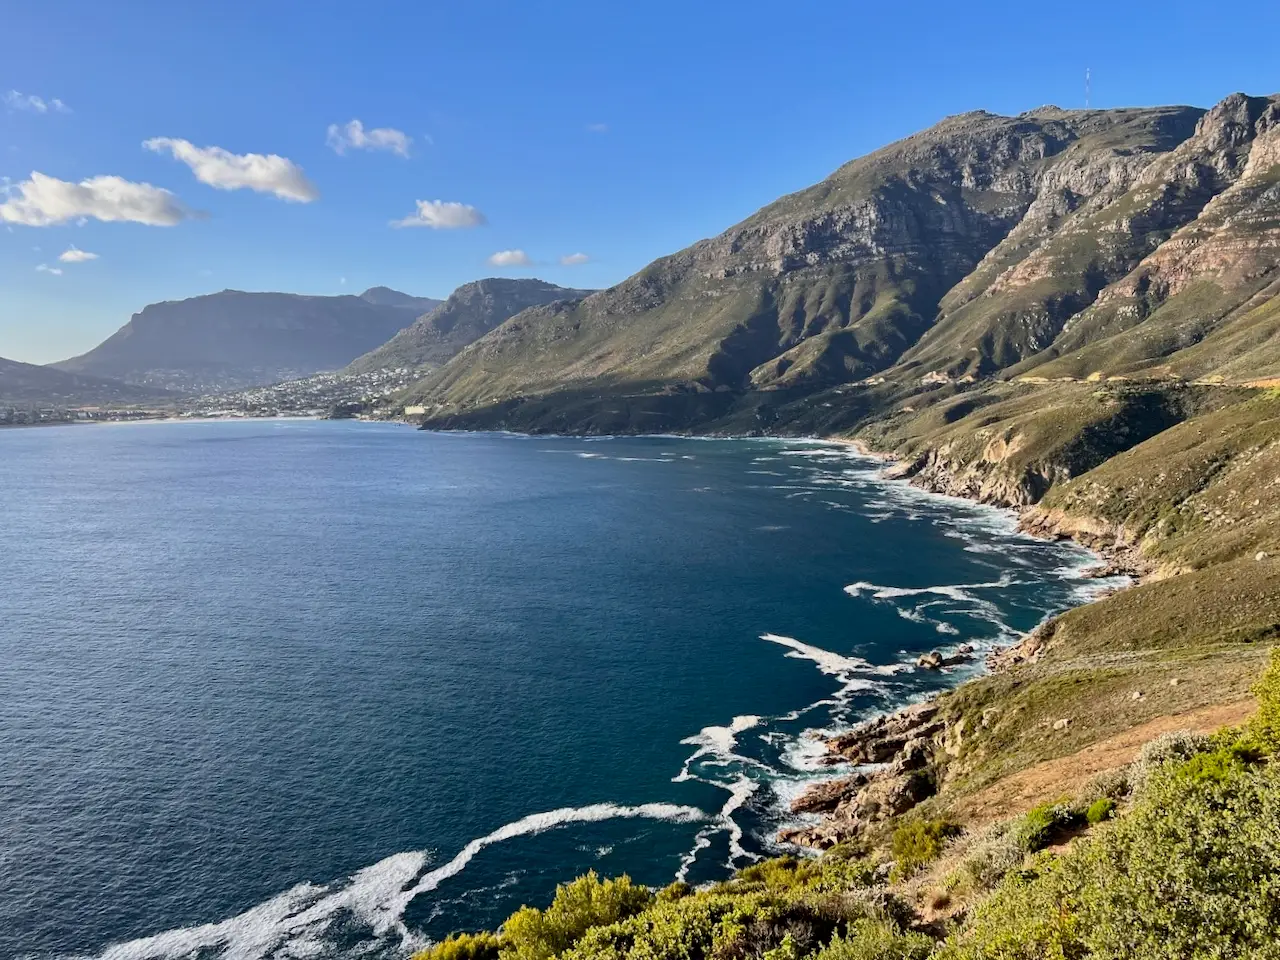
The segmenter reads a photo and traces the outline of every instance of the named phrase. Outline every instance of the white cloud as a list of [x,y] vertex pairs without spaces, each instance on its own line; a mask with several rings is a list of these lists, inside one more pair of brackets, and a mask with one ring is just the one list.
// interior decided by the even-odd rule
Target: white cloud
[[35,267],[36,271],[58,276],[62,276],[63,272],[62,268],[52,267],[45,264],[40,264]]
[[534,262],[523,250],[517,249],[496,252],[488,258],[488,264],[505,267],[516,266],[530,266]]
[[156,152],[168,152],[175,158],[190,167],[198,180],[218,189],[231,190],[245,188],[264,193],[270,193],[282,199],[299,202],[311,202],[319,197],[318,189],[304,176],[303,169],[286,158],[277,155],[249,154],[238,155],[216,146],[200,148],[183,139],[153,138],[143,142],[144,148]]
[[586,130],[591,133],[602,134],[606,133],[610,130],[608,124],[602,123],[591,123],[586,125]]
[[136,183],[114,176],[100,176],[73,183],[57,179],[34,171],[28,180],[12,185],[6,183],[3,188],[4,202],[0,204],[0,221],[31,226],[48,226],[89,217],[102,221],[124,221],[156,226],[173,226],[192,215],[170,191],[145,183]]
[[412,139],[402,131],[392,128],[375,128],[367,131],[360,120],[353,119],[344,125],[332,124],[328,127],[326,142],[336,153],[343,154],[347,149],[380,150],[392,152],[402,157],[408,158]]
[[473,206],[458,202],[432,201],[418,200],[416,204],[417,209],[414,213],[400,220],[392,221],[391,225],[395,227],[429,227],[435,229],[454,229],[475,227],[486,224],[486,219],[482,213]]
[[579,252],[563,256],[559,259],[562,266],[574,266],[584,264],[590,261],[590,255]]
[[51,111],[63,113],[71,113],[70,108],[59,98],[45,99],[36,95],[25,95],[15,90],[11,90],[4,95],[3,99],[6,106],[13,110],[19,110],[43,114]]
[[79,263],[99,259],[99,254],[81,250],[72,245],[65,251],[59,255],[58,259],[63,262],[70,263]]

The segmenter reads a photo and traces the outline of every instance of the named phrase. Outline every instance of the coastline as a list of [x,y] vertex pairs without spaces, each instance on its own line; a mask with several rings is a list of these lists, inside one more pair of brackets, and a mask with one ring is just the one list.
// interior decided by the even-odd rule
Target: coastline
[[[825,740],[826,763],[850,772],[814,784],[792,800],[792,813],[819,815],[819,823],[781,829],[777,841],[820,851],[854,839],[878,824],[902,815],[936,795],[939,787],[926,772],[929,748],[958,756],[964,735],[963,719],[957,728],[940,715],[939,701],[990,674],[1004,672],[1017,665],[1037,662],[1046,647],[1046,626],[1068,611],[1063,610],[1033,628],[1011,645],[994,647],[982,661],[977,676],[968,676],[916,702],[872,716],[850,730]],[[897,453],[872,449],[862,438],[833,436],[813,439],[846,446],[861,456],[885,464],[880,474],[883,480],[902,482],[929,494],[981,504],[1014,514],[1018,532],[1047,541],[1068,540],[1099,558],[1101,562],[1085,574],[1091,578],[1125,577],[1128,581],[1067,609],[1081,609],[1156,576],[1152,565],[1142,562],[1135,548],[1104,537],[1080,537],[1077,531],[1045,522],[1037,506],[994,503],[946,488],[902,467],[903,461]],[[928,670],[950,664],[946,660]]]

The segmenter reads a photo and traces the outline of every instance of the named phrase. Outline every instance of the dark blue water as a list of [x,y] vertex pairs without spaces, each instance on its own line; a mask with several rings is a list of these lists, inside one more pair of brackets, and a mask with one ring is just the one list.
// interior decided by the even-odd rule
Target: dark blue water
[[902,668],[916,653],[941,646],[1002,641],[1080,598],[1082,552],[1017,536],[1006,516],[878,480],[875,464],[839,448],[796,442],[650,439],[584,440],[426,434],[391,424],[247,421],[0,431],[0,903],[0,957],[269,957],[335,953],[395,956],[453,929],[492,926],[523,902],[545,903],[556,883],[591,868],[652,883],[711,880],[770,851],[789,799],[822,770],[811,731],[841,726],[957,679]]

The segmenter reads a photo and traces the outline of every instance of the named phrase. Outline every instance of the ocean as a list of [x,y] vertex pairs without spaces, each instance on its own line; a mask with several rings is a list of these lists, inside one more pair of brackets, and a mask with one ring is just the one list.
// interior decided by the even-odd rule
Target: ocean
[[400,957],[450,931],[491,928],[522,904],[545,905],[557,884],[589,870],[652,884],[710,882],[780,849],[772,840],[804,786],[826,776],[820,736],[972,676],[978,664],[941,673],[914,669],[919,653],[973,643],[980,655],[1106,585],[1080,576],[1094,558],[1075,546],[1018,535],[1011,515],[880,479],[881,464],[836,445],[794,440],[600,439],[428,433],[389,423],[247,421],[50,428],[0,431],[0,891],[0,958]]

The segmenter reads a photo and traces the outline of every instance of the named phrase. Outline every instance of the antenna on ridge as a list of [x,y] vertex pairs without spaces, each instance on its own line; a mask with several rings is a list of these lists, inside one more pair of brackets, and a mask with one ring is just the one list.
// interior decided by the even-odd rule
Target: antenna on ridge
[[1091,69],[1087,67],[1085,74],[1085,108],[1090,109],[1091,93]]

